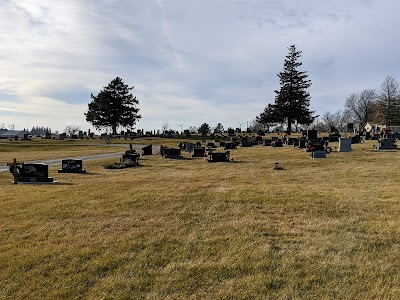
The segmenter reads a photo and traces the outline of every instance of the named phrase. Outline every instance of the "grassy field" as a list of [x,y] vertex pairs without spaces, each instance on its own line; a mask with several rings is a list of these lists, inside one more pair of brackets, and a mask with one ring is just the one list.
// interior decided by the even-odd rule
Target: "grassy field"
[[[50,175],[61,183],[57,185],[11,185],[12,175],[0,172],[0,299],[399,299],[400,291],[400,159],[400,152],[372,152],[374,141],[353,146],[353,152],[328,154],[327,159],[313,160],[303,151],[292,147],[276,148],[258,146],[233,150],[231,163],[208,163],[201,159],[192,159],[185,152],[183,160],[169,160],[156,155],[141,158],[141,167],[121,170],[105,170],[102,165],[114,160],[84,162],[89,174],[57,174],[58,167],[50,167]],[[50,152],[55,157],[66,150],[61,147]],[[273,170],[274,162],[279,162],[285,170]],[[163,143],[159,139],[152,144]]]

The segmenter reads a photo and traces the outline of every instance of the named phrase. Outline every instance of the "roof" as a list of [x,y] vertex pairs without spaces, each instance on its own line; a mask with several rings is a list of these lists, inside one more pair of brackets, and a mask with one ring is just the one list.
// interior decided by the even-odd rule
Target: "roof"
[[9,130],[1,133],[0,132],[0,137],[9,137],[22,136],[24,134],[29,133],[22,130]]

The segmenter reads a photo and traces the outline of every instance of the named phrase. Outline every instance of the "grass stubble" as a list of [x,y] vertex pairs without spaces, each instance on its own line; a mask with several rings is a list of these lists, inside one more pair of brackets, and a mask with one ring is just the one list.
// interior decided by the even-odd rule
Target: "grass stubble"
[[[400,256],[399,152],[372,152],[372,142],[353,146],[352,153],[330,153],[327,159],[311,160],[306,152],[291,147],[275,148],[261,146],[234,150],[232,154],[234,161],[230,163],[207,163],[202,159],[189,159],[188,153],[183,160],[166,160],[157,155],[141,158],[141,167],[121,170],[106,170],[101,166],[109,160],[84,162],[89,174],[57,174],[58,167],[50,167],[50,174],[61,183],[57,185],[12,185],[10,174],[0,172],[0,299],[397,299],[400,294]],[[277,161],[285,170],[279,171],[271,170]]]

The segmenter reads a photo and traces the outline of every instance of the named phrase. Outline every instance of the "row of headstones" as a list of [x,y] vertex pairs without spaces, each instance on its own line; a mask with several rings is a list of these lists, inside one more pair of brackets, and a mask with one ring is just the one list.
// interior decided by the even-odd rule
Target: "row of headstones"
[[[53,178],[49,176],[48,165],[41,163],[18,163],[15,158],[12,164],[8,164],[10,172],[13,174],[15,184],[19,182],[26,183],[50,183],[54,182]],[[70,159],[64,159],[61,164],[62,168],[58,170],[58,173],[86,173],[86,170],[82,168],[82,160]]]
[[[25,183],[29,182],[34,183],[50,183],[54,182],[53,178],[48,176],[49,175],[48,166],[47,164],[39,163],[18,163],[15,158],[13,163],[8,164],[10,172],[14,177],[14,183],[20,182]],[[61,165],[61,169],[58,170],[58,173],[86,173],[86,171],[83,167],[82,160],[74,159],[63,159]],[[138,165],[139,163],[140,154],[133,150],[130,144],[130,150],[128,150],[122,155],[121,162],[127,159],[132,160],[134,164]],[[152,145],[149,145],[142,148],[142,155],[152,155]]]
[[[173,148],[160,146],[160,150],[159,152],[164,158],[177,159],[183,159],[182,153],[182,149],[183,150],[192,154],[193,151],[192,158],[203,158],[207,157],[206,154],[206,147],[202,147],[202,146],[198,144],[196,145],[192,143],[180,143],[177,148]],[[227,162],[231,161],[230,156],[230,151],[218,152],[213,150],[217,148],[209,144],[207,145],[208,151],[208,162]]]

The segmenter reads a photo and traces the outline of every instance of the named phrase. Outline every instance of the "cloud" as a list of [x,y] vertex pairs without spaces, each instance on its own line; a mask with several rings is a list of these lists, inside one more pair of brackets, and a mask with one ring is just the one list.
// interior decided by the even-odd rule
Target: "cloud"
[[312,96],[311,107],[321,113],[341,109],[347,96],[364,88],[377,88],[387,75],[399,76],[400,63],[397,59],[398,42],[397,37],[399,2],[392,0],[377,2],[362,0],[350,1],[338,0],[310,0],[301,2],[292,0],[216,1],[197,1],[155,0],[148,1],[9,0],[0,2],[0,64],[0,122],[13,123],[22,127],[38,125],[51,126],[60,130],[73,122],[83,128],[91,127],[83,118],[92,92],[96,93],[115,77],[120,76],[127,84],[136,86],[133,92],[139,99],[142,116],[138,127],[158,129],[164,119],[180,124],[186,121],[186,126],[222,122],[225,127],[236,126],[236,120],[249,121],[263,110],[266,104],[274,99],[274,90],[280,88],[276,73],[281,72],[288,45],[295,44],[303,51],[303,69],[308,71],[313,84],[310,90]]

